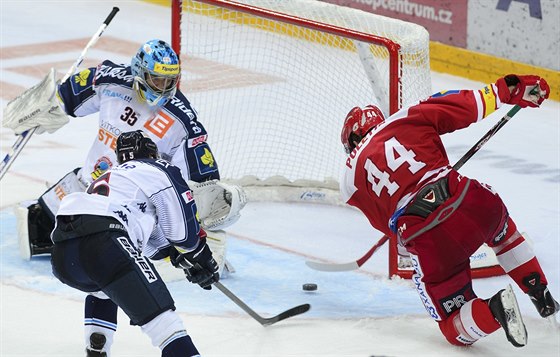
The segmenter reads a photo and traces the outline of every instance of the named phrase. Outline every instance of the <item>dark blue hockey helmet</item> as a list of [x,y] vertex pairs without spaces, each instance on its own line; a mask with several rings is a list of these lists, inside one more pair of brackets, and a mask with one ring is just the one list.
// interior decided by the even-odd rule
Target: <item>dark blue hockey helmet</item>
[[138,130],[130,132],[124,132],[119,135],[116,146],[115,153],[117,157],[117,162],[120,164],[134,159],[149,158],[155,159],[159,158],[157,145],[141,130]]

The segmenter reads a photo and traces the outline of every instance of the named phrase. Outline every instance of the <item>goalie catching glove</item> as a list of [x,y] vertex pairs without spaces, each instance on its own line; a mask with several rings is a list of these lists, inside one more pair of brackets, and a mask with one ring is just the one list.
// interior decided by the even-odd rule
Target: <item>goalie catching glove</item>
[[38,84],[30,88],[8,103],[4,111],[3,119],[2,123],[4,127],[11,128],[18,135],[30,129],[37,127],[36,133],[41,134],[45,132],[53,133],[69,121],[66,113],[62,110],[56,97],[57,88],[56,77],[56,72],[52,67],[50,73]]
[[204,236],[200,241],[198,246],[194,251],[180,253],[180,248],[176,247],[170,249],[170,260],[173,266],[184,270],[187,280],[192,283],[200,285],[203,289],[208,290],[212,289],[211,285],[219,281],[218,265],[206,243],[205,233]]
[[[545,99],[549,98],[550,88],[545,79],[535,75],[516,75],[510,74],[498,80],[496,84],[499,87],[500,99],[503,103],[518,105],[523,108],[528,107],[539,107]],[[513,86],[513,89],[510,95],[510,90]]]
[[240,217],[240,211],[245,205],[247,201],[245,193],[240,186],[226,184],[217,180],[213,180],[205,181],[200,183],[188,180],[188,186],[192,189],[198,211],[198,216],[203,227],[207,230],[218,230],[226,228],[237,221]]

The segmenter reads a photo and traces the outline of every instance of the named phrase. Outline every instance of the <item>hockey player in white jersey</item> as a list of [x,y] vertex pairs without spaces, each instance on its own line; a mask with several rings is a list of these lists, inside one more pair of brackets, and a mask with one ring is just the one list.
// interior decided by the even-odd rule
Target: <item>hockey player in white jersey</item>
[[68,122],[68,117],[82,117],[99,112],[99,127],[83,166],[70,172],[48,190],[36,201],[23,203],[17,210],[20,253],[25,260],[36,254],[49,253],[52,247],[49,237],[54,225],[54,218],[62,197],[72,192],[81,191],[116,163],[114,151],[118,134],[133,130],[143,130],[157,145],[161,156],[180,168],[197,197],[201,222],[207,230],[219,263],[223,266],[225,250],[225,233],[220,230],[236,221],[245,202],[245,196],[239,187],[221,183],[218,167],[207,141],[207,133],[189,101],[177,87],[180,77],[180,66],[178,57],[166,42],[159,40],[151,40],[142,45],[128,66],[106,60],[96,67],[85,69],[59,84],[55,83],[53,69],[46,79],[51,84],[40,87],[34,95],[38,98],[50,97],[44,108],[39,108],[39,101],[25,104],[38,106],[37,111],[45,114],[35,116],[30,120],[9,115],[4,116],[3,126],[11,128],[18,134],[37,126],[37,133],[53,132]]
[[51,256],[53,273],[63,283],[90,294],[85,299],[86,356],[110,356],[110,350],[117,324],[117,305],[125,312],[133,325],[138,325],[151,339],[153,345],[160,348],[162,356],[171,357],[200,356],[175,309],[174,302],[165,284],[151,262],[145,258],[160,259],[170,257],[173,265],[184,270],[188,280],[206,289],[219,280],[218,267],[206,242],[206,235],[196,218],[197,210],[192,191],[184,180],[178,168],[158,157],[158,150],[154,142],[140,131],[121,133],[116,142],[117,163],[93,182],[85,192],[75,192],[64,197],[56,216],[56,226],[52,234],[54,245]]

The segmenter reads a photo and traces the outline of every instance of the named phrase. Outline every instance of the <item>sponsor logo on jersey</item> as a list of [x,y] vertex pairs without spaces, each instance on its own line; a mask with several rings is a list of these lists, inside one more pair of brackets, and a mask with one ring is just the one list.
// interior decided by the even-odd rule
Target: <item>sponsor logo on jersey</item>
[[[117,215],[122,221],[128,225],[128,219],[127,214],[120,210],[116,210],[118,211],[113,211],[113,213]],[[125,208],[127,207],[125,206],[124,206]]]
[[58,199],[61,200],[66,196],[66,193],[62,185],[57,185],[55,188],[55,193]]
[[205,147],[204,149],[203,147],[203,154],[199,156],[200,160],[203,164],[207,166],[212,167],[214,166],[214,159],[212,154],[209,149]]
[[202,135],[192,139],[188,139],[187,145],[189,149],[190,148],[194,147],[204,142],[206,142],[207,138],[207,135]]
[[104,89],[102,92],[102,95],[108,97],[119,98],[124,101],[129,103],[130,102],[132,101],[132,97],[128,95],[126,95],[122,93],[116,92],[108,89]]
[[217,170],[217,166],[214,159],[213,155],[209,149],[207,145],[202,145],[195,148],[194,149],[197,160],[198,167],[201,174],[204,174],[215,171]]
[[96,72],[96,78],[106,77],[110,77],[120,79],[129,82],[133,82],[133,77],[131,74],[127,74],[126,67],[113,67],[101,64],[98,68]]
[[98,135],[98,140],[104,144],[110,147],[111,151],[114,151],[116,148],[116,144],[118,135],[114,135],[114,134],[108,131],[103,128],[99,128]]
[[147,204],[146,202],[139,202],[141,203],[137,203],[138,209],[143,213],[145,213],[146,212]]
[[[157,73],[167,75],[172,75],[179,74],[180,69],[178,64],[172,64],[156,63],[154,67],[154,72]],[[170,60],[167,56],[168,62],[170,62]]]
[[156,117],[148,121],[144,124],[144,128],[159,138],[162,139],[166,133],[176,121],[167,114],[167,113],[160,111]]
[[90,76],[91,72],[91,70],[90,69],[87,69],[83,70],[74,76],[74,80],[79,86],[84,87],[88,84],[88,80]]
[[72,77],[70,82],[73,93],[78,94],[91,87],[93,83],[94,76],[92,75],[92,71],[89,69],[85,69],[80,72],[76,74]]
[[188,190],[181,195],[187,204],[194,200],[194,198],[193,194],[191,190]]
[[193,121],[196,117],[196,116],[192,109],[186,106],[183,101],[176,97],[173,97],[170,101],[171,104],[183,112],[188,116],[191,121],[191,125],[193,125],[192,119]]
[[146,279],[150,284],[158,280],[158,278],[154,271],[149,264],[144,256],[141,255],[137,250],[130,242],[126,237],[120,237],[116,239],[128,253],[135,263],[140,269],[146,278]]
[[488,85],[481,90],[479,90],[480,95],[481,94],[483,105],[484,114],[482,115],[485,117],[489,115],[495,111],[496,109],[496,96],[491,86],[492,85]]
[[104,156],[103,156],[97,160],[94,166],[94,171],[90,174],[94,181],[95,180],[97,179],[108,170],[113,166],[112,162],[108,157]]

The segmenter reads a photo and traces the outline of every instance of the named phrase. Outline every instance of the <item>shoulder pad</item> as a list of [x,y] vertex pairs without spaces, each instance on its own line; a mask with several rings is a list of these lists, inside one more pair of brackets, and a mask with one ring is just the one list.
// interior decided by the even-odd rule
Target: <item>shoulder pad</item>
[[119,64],[114,63],[109,60],[105,60],[98,66],[96,72],[94,85],[107,84],[113,84],[124,85],[132,88],[133,78],[130,67],[129,65]]

